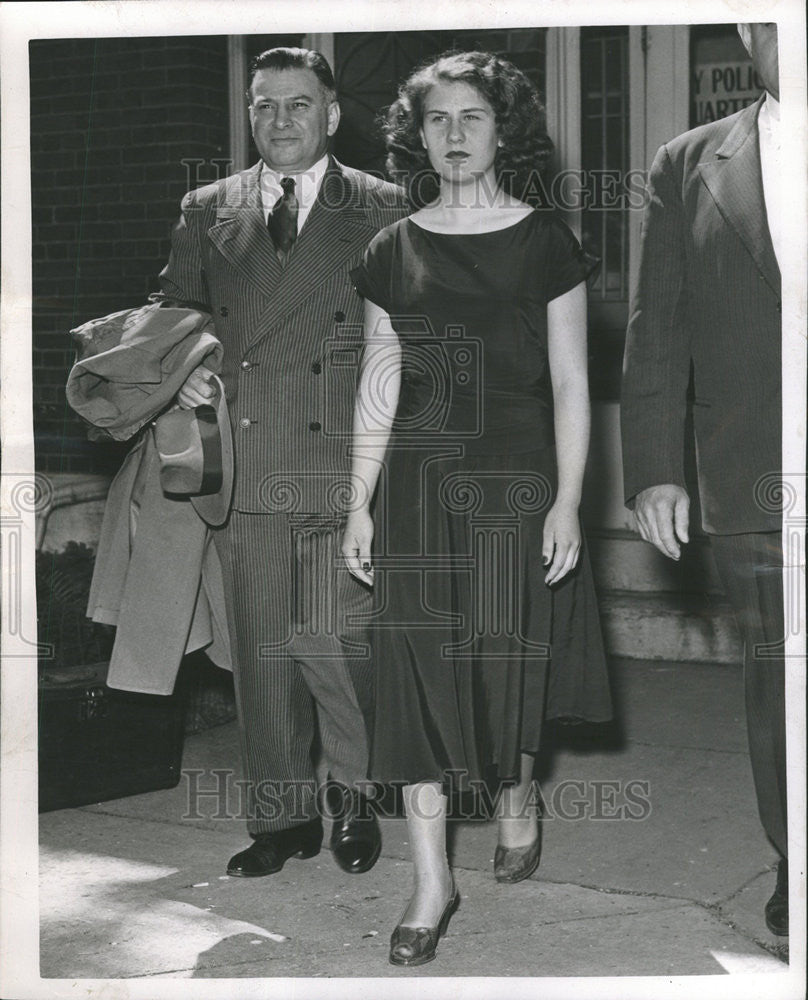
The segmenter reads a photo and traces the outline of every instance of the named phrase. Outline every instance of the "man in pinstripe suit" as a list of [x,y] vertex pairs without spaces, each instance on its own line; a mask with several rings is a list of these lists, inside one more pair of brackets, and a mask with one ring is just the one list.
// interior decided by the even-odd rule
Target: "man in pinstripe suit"
[[782,211],[778,198],[779,98],[776,23],[739,25],[739,33],[768,92],[755,104],[730,117],[690,131],[660,149],[651,168],[649,204],[644,222],[639,278],[631,306],[624,367],[622,414],[625,494],[643,537],[672,559],[680,557],[680,544],[688,541],[689,502],[683,463],[687,389],[692,363],[694,390],[693,411],[702,519],[727,594],[733,606],[745,643],[744,669],[749,747],[760,815],[765,830],[780,855],[776,890],[766,905],[765,922],[774,934],[788,934],[786,789],[781,510],[776,498],[781,478],[781,318],[779,257]]
[[[235,485],[230,519],[214,536],[224,567],[244,768],[249,790],[251,846],[230,859],[228,874],[257,877],[278,871],[289,857],[312,857],[319,852],[323,831],[312,758],[319,748],[338,796],[330,844],[339,865],[348,872],[367,871],[379,857],[380,835],[375,816],[360,792],[368,769],[367,725],[372,696],[370,665],[358,620],[369,608],[369,594],[341,567],[340,543],[349,479],[349,446],[358,356],[361,348],[362,308],[348,275],[377,231],[407,213],[406,201],[399,188],[337,163],[326,151],[341,116],[330,68],[321,54],[301,49],[274,49],[261,54],[251,65],[248,99],[252,133],[262,160],[252,168],[186,195],[161,283],[163,294],[184,301],[206,303],[225,351],[222,375],[235,435]],[[184,407],[199,405],[211,396],[208,371],[196,369],[177,398]]]

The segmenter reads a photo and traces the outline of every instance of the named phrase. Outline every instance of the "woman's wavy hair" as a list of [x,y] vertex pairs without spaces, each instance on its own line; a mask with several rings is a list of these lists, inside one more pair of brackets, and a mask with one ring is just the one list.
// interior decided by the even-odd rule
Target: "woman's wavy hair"
[[399,89],[398,98],[390,107],[381,123],[388,152],[386,165],[390,178],[407,188],[411,203],[417,207],[430,203],[438,195],[439,176],[432,168],[419,134],[422,125],[424,103],[429,90],[439,81],[467,83],[486,99],[494,111],[497,134],[502,145],[497,151],[494,165],[498,184],[511,194],[530,202],[544,188],[540,181],[536,192],[535,182],[552,154],[553,145],[546,131],[545,111],[535,87],[523,72],[508,61],[491,53],[479,51],[464,52],[450,51],[417,68]]

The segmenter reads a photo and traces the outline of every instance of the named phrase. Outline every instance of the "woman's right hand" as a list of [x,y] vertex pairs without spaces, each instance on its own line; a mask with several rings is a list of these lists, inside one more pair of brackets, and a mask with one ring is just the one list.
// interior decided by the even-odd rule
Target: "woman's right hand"
[[374,531],[374,522],[367,509],[363,509],[351,512],[348,516],[342,540],[342,553],[347,567],[351,574],[369,586],[373,586],[374,576],[371,560],[371,547]]

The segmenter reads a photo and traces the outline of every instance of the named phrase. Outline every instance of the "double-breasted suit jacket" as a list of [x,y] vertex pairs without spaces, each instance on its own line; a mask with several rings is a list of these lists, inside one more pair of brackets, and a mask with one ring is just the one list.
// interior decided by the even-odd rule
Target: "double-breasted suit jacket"
[[290,252],[280,259],[266,225],[260,190],[260,165],[186,195],[161,283],[163,293],[171,298],[207,304],[224,351],[222,373],[234,435],[235,471],[233,504],[228,523],[213,534],[221,554],[248,799],[248,827],[253,834],[287,828],[316,815],[314,754],[333,779],[352,785],[367,778],[367,724],[372,707],[372,675],[361,628],[351,629],[370,609],[370,594],[341,565],[340,538],[350,479],[350,449],[357,376],[363,338],[363,305],[349,276],[376,232],[407,213],[406,197],[399,188],[330,160],[315,202]]
[[321,188],[287,263],[282,266],[266,227],[259,186],[260,165],[185,195],[181,218],[173,232],[171,254],[160,279],[163,292],[171,297],[209,304],[224,351],[223,377],[235,436],[236,476],[233,509],[254,512],[331,512],[349,471],[347,454],[352,427],[354,389],[362,338],[363,306],[349,276],[374,234],[407,213],[406,199],[400,188],[330,160]]
[[696,443],[698,482],[704,530],[716,534],[780,530],[780,515],[765,487],[781,468],[781,335],[780,274],[767,222],[761,172],[757,120],[763,99],[732,116],[700,127],[674,139],[659,150],[650,172],[648,205],[644,217],[639,275],[630,310],[622,394],[622,423],[626,500],[649,486],[670,483],[685,487],[684,450],[688,382],[692,363],[694,384],[693,417]]

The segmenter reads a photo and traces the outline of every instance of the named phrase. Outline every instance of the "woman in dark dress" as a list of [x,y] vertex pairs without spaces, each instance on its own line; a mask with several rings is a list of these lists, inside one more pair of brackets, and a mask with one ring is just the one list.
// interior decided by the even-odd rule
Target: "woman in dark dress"
[[554,717],[606,721],[612,713],[591,574],[582,541],[578,510],[589,435],[585,280],[590,264],[571,232],[549,210],[534,210],[520,198],[551,151],[537,94],[527,78],[510,63],[486,53],[450,54],[414,74],[402,87],[387,120],[388,166],[408,183],[416,212],[377,234],[353,278],[365,301],[365,351],[354,426],[353,503],[342,546],[348,568],[377,594],[372,629],[377,681],[370,775],[378,781],[402,783],[416,888],[391,939],[390,962],[413,966],[430,960],[459,898],[445,854],[447,793],[477,789],[493,768],[500,782],[495,878],[513,883],[531,875],[539,863],[540,833],[532,780],[543,720]]

